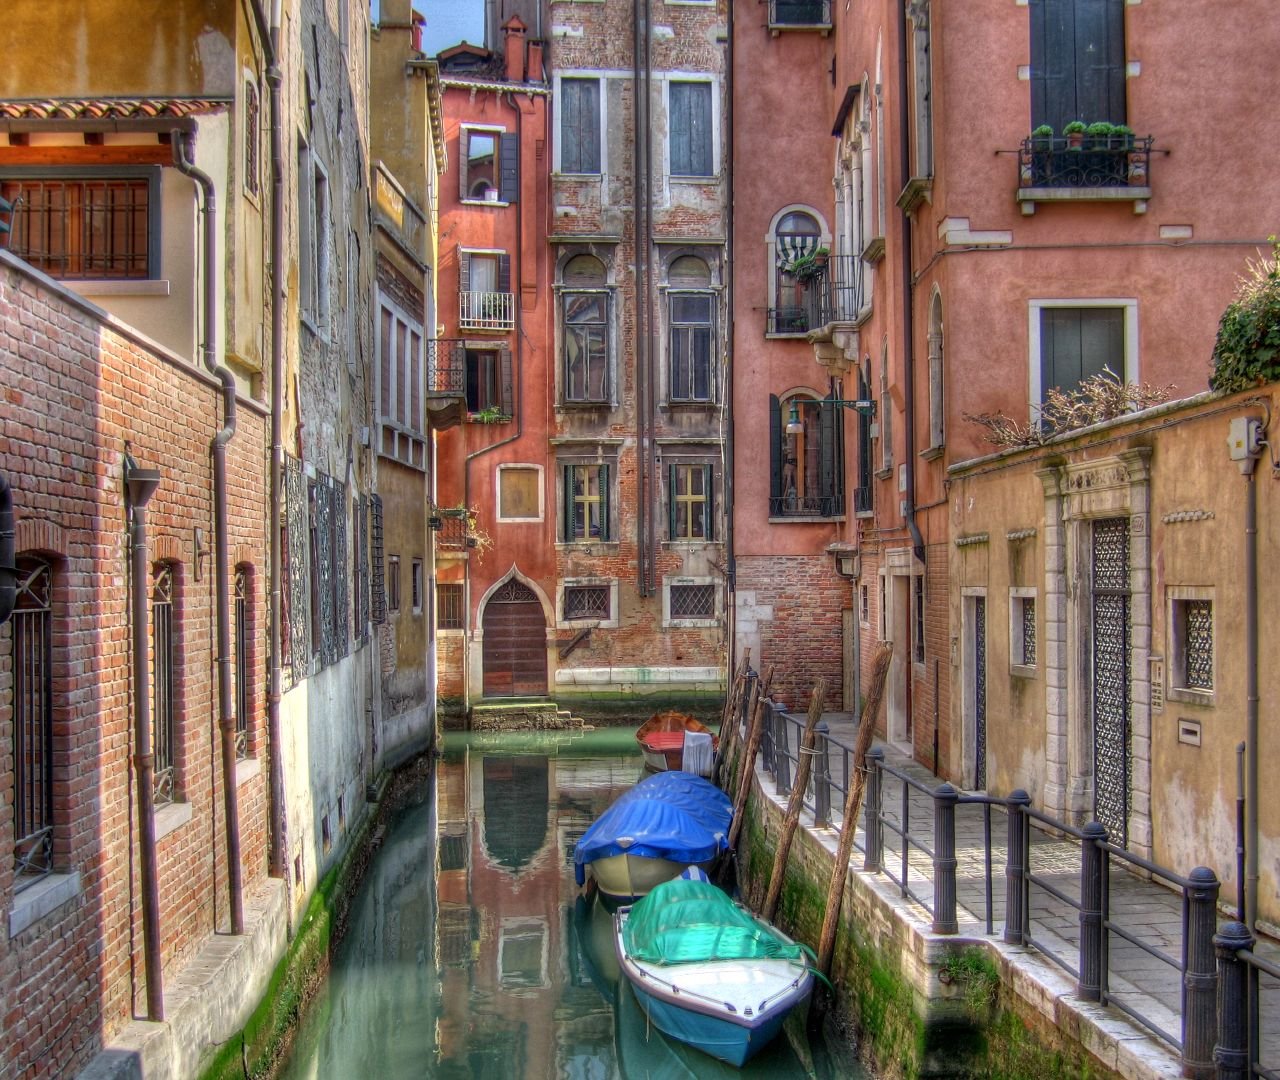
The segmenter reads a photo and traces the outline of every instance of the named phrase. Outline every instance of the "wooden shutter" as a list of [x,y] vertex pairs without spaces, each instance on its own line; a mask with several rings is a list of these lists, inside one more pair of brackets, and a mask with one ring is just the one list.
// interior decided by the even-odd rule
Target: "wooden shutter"
[[460,293],[468,293],[471,291],[470,286],[471,256],[468,252],[459,252],[459,289]]
[[497,292],[503,293],[507,293],[511,292],[511,277],[510,254],[502,254],[498,256],[497,275]]
[[1041,345],[1042,401],[1050,388],[1056,387],[1068,392],[1077,388],[1083,380],[1099,374],[1107,367],[1121,379],[1126,378],[1124,348],[1124,308],[1042,308],[1041,313]]
[[610,467],[606,465],[599,465],[600,508],[600,540],[605,541],[611,540],[610,513]]
[[836,411],[841,408],[828,398],[819,402],[819,494],[823,502],[822,513],[829,516],[839,513],[839,507],[837,501],[839,493],[836,478],[837,429],[840,421]]
[[499,197],[501,202],[514,203],[518,201],[519,176],[519,142],[518,135],[511,133],[503,133],[500,138],[500,166]]
[[691,128],[689,84],[672,83],[669,90],[670,108],[670,172],[675,175],[688,175],[691,170]]
[[715,503],[712,485],[713,475],[712,465],[704,465],[702,469],[703,473],[703,490],[705,499],[704,512],[704,539],[713,540],[717,533],[714,524],[714,511]]
[[499,360],[500,364],[499,410],[505,415],[514,416],[515,406],[512,355],[511,349],[503,347],[500,352]]
[[710,84],[698,83],[689,86],[689,131],[690,147],[689,160],[691,175],[710,176],[712,172],[711,125],[711,103]]
[[770,498],[776,500],[782,498],[782,474],[783,470],[782,449],[782,416],[781,403],[776,395],[770,395],[769,402],[770,473]]
[[459,198],[465,200],[469,197],[468,188],[468,162],[470,131],[464,127],[460,132],[458,153],[459,171]]
[[573,494],[573,466],[566,465],[561,467],[563,496],[561,511],[563,538],[563,542],[570,542],[574,539],[573,518],[574,499]]
[[1031,125],[1050,124],[1058,134],[1069,121],[1124,123],[1126,119],[1125,88],[1124,0],[1030,0],[1031,49]]
[[673,464],[668,466],[668,539],[674,541],[678,539],[677,504],[678,486],[678,475],[677,466]]

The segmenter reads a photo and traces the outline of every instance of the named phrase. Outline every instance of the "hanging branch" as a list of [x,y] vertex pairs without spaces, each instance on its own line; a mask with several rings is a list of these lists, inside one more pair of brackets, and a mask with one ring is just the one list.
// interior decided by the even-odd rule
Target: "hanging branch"
[[818,968],[829,976],[838,921],[859,814],[865,791],[867,771],[865,761],[873,736],[876,716],[880,705],[892,656],[892,641],[879,644],[873,659],[870,683],[860,716],[855,745],[850,758],[854,771],[847,793],[839,842],[833,866],[818,950]]
[[795,833],[812,762],[816,726],[822,714],[826,688],[826,679],[820,677],[814,687],[799,751],[796,775],[790,796],[782,830],[771,873],[768,891],[761,914],[766,921],[772,922],[781,892],[786,863],[791,843]]

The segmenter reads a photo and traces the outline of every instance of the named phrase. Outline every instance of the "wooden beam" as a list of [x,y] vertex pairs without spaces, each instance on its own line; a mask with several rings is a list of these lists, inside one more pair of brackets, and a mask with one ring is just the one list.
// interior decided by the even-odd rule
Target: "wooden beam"
[[171,148],[157,144],[144,145],[79,146],[14,146],[0,147],[0,166],[28,165],[57,167],[72,166],[132,165],[171,165],[173,161]]

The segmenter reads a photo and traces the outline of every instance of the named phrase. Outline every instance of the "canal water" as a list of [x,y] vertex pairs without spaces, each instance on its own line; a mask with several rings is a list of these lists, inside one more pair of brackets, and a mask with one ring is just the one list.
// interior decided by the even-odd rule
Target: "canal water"
[[573,845],[595,818],[641,776],[641,761],[630,729],[606,729],[594,732],[484,735],[448,734],[431,786],[416,794],[388,826],[351,912],[349,927],[336,952],[330,978],[309,1007],[282,1075],[289,1080],[336,1078],[483,1080],[663,1080],[765,1077],[865,1078],[867,1074],[845,1056],[838,1059],[821,1038],[807,1040],[800,1018],[745,1068],[736,1070],[652,1030],[619,971],[609,939],[609,914],[580,896],[573,875]]

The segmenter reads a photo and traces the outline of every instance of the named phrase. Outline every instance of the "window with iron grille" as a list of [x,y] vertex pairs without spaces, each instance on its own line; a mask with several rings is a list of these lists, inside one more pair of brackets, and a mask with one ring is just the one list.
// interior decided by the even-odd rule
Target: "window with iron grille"
[[412,610],[414,614],[421,614],[423,609],[423,595],[424,589],[423,560],[414,558],[411,563],[411,588]]
[[601,620],[606,621],[611,618],[610,605],[610,588],[606,585],[592,585],[590,586],[565,586],[563,597],[564,608],[563,617],[564,621],[583,620]]
[[176,672],[174,611],[175,587],[175,573],[172,564],[163,563],[154,568],[152,584],[152,664],[153,668],[152,707],[154,778],[154,801],[157,806],[168,805],[177,798],[176,766],[176,721],[175,706]]
[[370,565],[372,573],[371,588],[371,614],[374,624],[384,623],[386,616],[386,602],[384,564],[383,506],[381,496],[373,493],[370,497],[370,522],[371,540]]
[[705,621],[715,619],[715,584],[675,584],[669,585],[669,615],[671,621],[686,620]]
[[913,577],[914,609],[913,658],[915,663],[923,663],[925,659],[925,583],[923,574],[918,574]]
[[1202,699],[1214,691],[1214,631],[1212,598],[1195,594],[1198,590],[1177,588],[1170,591],[1184,595],[1174,595],[1171,601],[1171,631],[1172,637],[1171,696],[1178,697],[1178,691],[1184,692],[1184,698]]
[[17,595],[13,616],[11,668],[13,675],[12,713],[14,777],[15,874],[14,891],[19,891],[53,871],[54,804],[53,800],[52,603],[53,568],[42,560],[20,556],[17,560]]
[[1018,668],[1033,669],[1037,664],[1037,650],[1036,595],[1034,589],[1018,587],[1010,591],[1010,651],[1011,663],[1016,673],[1031,675],[1031,671],[1017,672]]
[[831,518],[844,516],[843,427],[841,409],[829,400],[798,396],[782,401],[772,394],[769,399],[770,477],[769,518]]
[[66,280],[101,279],[146,279],[159,277],[159,170],[112,171],[31,169],[13,168],[0,177],[0,195],[13,204],[9,234],[0,233],[0,244],[50,276]]
[[392,613],[400,612],[400,558],[394,554],[387,557],[386,580],[387,604],[388,611]]
[[437,617],[439,630],[465,630],[464,587],[459,583],[446,583],[436,585]]
[[244,188],[255,197],[259,194],[259,94],[255,82],[247,79],[245,83],[244,106]]
[[249,641],[250,584],[248,571],[243,567],[237,567],[234,582],[234,681],[236,748],[237,758],[242,759],[249,757],[250,668]]

